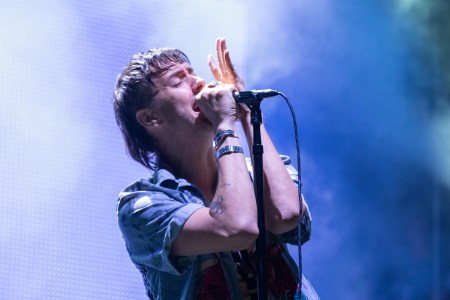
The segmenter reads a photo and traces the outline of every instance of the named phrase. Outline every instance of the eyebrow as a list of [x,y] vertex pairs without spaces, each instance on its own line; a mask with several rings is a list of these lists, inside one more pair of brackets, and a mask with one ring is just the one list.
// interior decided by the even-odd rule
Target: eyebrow
[[172,73],[170,73],[167,77],[170,79],[174,77],[178,77],[180,74],[185,73],[185,71],[186,69],[188,73],[191,74],[193,73],[193,68],[189,66],[190,67],[184,67],[183,65],[182,69],[179,69],[177,70]]

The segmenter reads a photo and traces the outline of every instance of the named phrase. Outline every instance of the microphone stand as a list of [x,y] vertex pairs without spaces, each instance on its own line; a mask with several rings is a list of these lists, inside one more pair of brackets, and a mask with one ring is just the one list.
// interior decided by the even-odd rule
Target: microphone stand
[[262,99],[262,97],[255,96],[255,98],[245,104],[251,109],[251,123],[253,126],[253,144],[252,151],[254,166],[253,165],[254,179],[254,190],[256,198],[259,235],[256,241],[257,267],[257,276],[258,298],[260,300],[268,300],[267,289],[266,255],[266,244],[264,206],[263,199],[263,146],[261,140],[261,136],[260,127],[262,122],[262,118],[260,106]]

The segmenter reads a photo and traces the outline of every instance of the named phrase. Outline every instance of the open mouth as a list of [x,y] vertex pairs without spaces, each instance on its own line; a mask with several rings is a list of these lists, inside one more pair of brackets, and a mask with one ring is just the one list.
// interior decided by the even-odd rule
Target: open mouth
[[201,110],[199,106],[195,103],[194,103],[192,107],[193,110],[197,115],[198,120],[202,120],[208,122],[209,122],[208,120]]
[[201,111],[198,105],[194,102],[193,107],[192,108],[194,112],[201,112]]

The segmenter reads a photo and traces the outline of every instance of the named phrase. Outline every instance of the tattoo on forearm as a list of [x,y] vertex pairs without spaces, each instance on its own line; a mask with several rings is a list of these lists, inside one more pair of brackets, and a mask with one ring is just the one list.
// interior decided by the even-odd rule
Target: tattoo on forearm
[[210,209],[213,215],[214,214],[221,214],[224,212],[222,208],[223,197],[220,194],[218,197],[211,202]]

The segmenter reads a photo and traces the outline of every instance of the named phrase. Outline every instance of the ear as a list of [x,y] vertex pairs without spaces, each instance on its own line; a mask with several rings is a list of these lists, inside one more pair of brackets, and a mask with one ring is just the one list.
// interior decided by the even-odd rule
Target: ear
[[139,123],[145,128],[149,128],[159,127],[162,123],[162,122],[152,110],[148,108],[143,108],[145,109],[141,109],[136,112],[136,118]]

